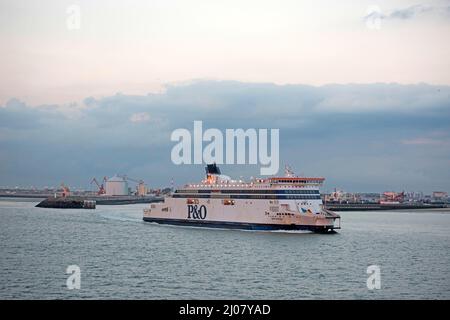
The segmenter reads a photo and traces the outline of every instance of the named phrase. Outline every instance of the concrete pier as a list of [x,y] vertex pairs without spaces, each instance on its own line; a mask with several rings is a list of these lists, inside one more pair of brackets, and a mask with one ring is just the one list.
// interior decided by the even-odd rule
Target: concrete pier
[[63,209],[67,208],[78,209],[96,209],[96,201],[92,200],[87,200],[79,198],[69,197],[59,197],[55,198],[49,197],[36,205],[36,207],[51,208],[58,208]]
[[149,196],[109,196],[94,196],[90,197],[74,196],[68,197],[48,197],[35,206],[37,207],[54,208],[68,208],[91,209],[95,209],[97,205],[121,205],[143,203],[148,203],[159,202],[163,201],[163,197]]
[[334,211],[364,211],[387,210],[405,210],[428,209],[446,208],[449,206],[446,204],[406,204],[402,203],[398,204],[388,204],[366,203],[351,203],[347,204],[341,203],[328,203],[324,205],[327,209]]

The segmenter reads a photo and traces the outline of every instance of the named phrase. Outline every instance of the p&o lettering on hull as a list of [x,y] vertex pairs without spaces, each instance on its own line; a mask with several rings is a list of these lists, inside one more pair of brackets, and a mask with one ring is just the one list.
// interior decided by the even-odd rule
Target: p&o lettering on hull
[[199,205],[188,205],[188,214],[187,218],[190,219],[205,219],[207,215],[207,209],[205,205],[197,206]]

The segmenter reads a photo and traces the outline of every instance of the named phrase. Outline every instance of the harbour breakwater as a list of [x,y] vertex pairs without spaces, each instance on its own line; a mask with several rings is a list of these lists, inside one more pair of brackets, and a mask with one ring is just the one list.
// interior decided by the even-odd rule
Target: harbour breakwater
[[411,204],[407,203],[391,204],[367,203],[351,203],[347,204],[343,203],[328,203],[324,205],[328,209],[332,211],[368,211],[391,210],[406,210],[429,209],[437,209],[450,208],[449,204],[435,204],[415,203]]
[[91,197],[87,197],[71,196],[69,197],[48,197],[35,206],[37,207],[50,208],[59,208],[64,209],[64,208],[87,209],[95,209],[97,205],[123,205],[127,204],[148,203],[159,202],[163,200],[163,198],[155,196],[113,196],[109,197],[105,196]]
[[79,198],[70,197],[52,198],[51,197],[42,201],[36,205],[36,207],[49,208],[55,208],[64,209],[68,208],[75,209],[96,209],[96,202],[93,200],[87,200]]

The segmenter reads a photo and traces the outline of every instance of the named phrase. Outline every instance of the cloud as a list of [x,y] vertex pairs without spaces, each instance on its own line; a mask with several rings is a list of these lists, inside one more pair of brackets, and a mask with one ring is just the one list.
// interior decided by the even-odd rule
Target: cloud
[[372,23],[377,20],[407,20],[426,15],[432,14],[438,16],[442,16],[446,18],[450,18],[450,6],[435,6],[429,5],[419,4],[408,7],[394,10],[388,13],[384,13],[377,7],[371,7],[368,13],[363,19],[366,23]]
[[130,116],[130,121],[134,123],[142,123],[149,122],[150,120],[150,115],[146,112],[143,112],[139,113],[135,113]]
[[446,141],[428,138],[415,138],[413,139],[403,140],[402,142],[403,144],[412,145],[445,145],[449,143]]
[[[192,130],[193,120],[202,120],[205,128],[276,128],[280,129],[280,145],[281,167],[288,162],[301,173],[326,176],[330,186],[339,186],[348,190],[415,189],[419,184],[425,189],[450,189],[450,173],[448,173],[449,145],[441,142],[450,140],[450,87],[421,84],[410,85],[388,84],[357,84],[316,86],[302,85],[277,85],[269,83],[246,83],[234,81],[196,81],[185,84],[169,85],[164,93],[143,95],[118,94],[102,98],[88,97],[79,104],[70,106],[78,116],[70,118],[61,106],[30,106],[14,98],[0,108],[0,180],[2,185],[55,185],[63,181],[71,185],[89,188],[90,179],[94,176],[101,177],[121,173],[144,180],[153,186],[168,185],[172,177],[180,184],[198,180],[203,172],[202,166],[174,166],[170,160],[170,152],[174,143],[170,141],[170,133],[179,127]],[[258,166],[224,166],[223,171],[233,176],[258,176]],[[423,172],[421,176],[412,174],[418,171]]]
[[401,141],[402,144],[416,146],[431,146],[450,147],[450,131],[440,130],[434,130],[430,132],[425,136],[423,136],[412,138],[406,139]]
[[434,7],[427,5],[417,5],[402,9],[398,9],[391,12],[388,18],[397,19],[410,19],[423,14],[429,13],[435,11],[443,9],[441,8]]

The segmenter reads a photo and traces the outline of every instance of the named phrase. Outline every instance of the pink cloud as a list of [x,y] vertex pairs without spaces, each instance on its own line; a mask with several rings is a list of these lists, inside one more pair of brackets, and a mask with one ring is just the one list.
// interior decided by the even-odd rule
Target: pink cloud
[[150,116],[148,113],[144,112],[140,113],[135,113],[130,116],[130,121],[134,123],[139,123],[146,122],[150,121]]
[[449,144],[449,141],[446,140],[434,139],[424,137],[420,137],[418,138],[403,140],[401,142],[402,144],[411,145],[438,145],[440,146]]

